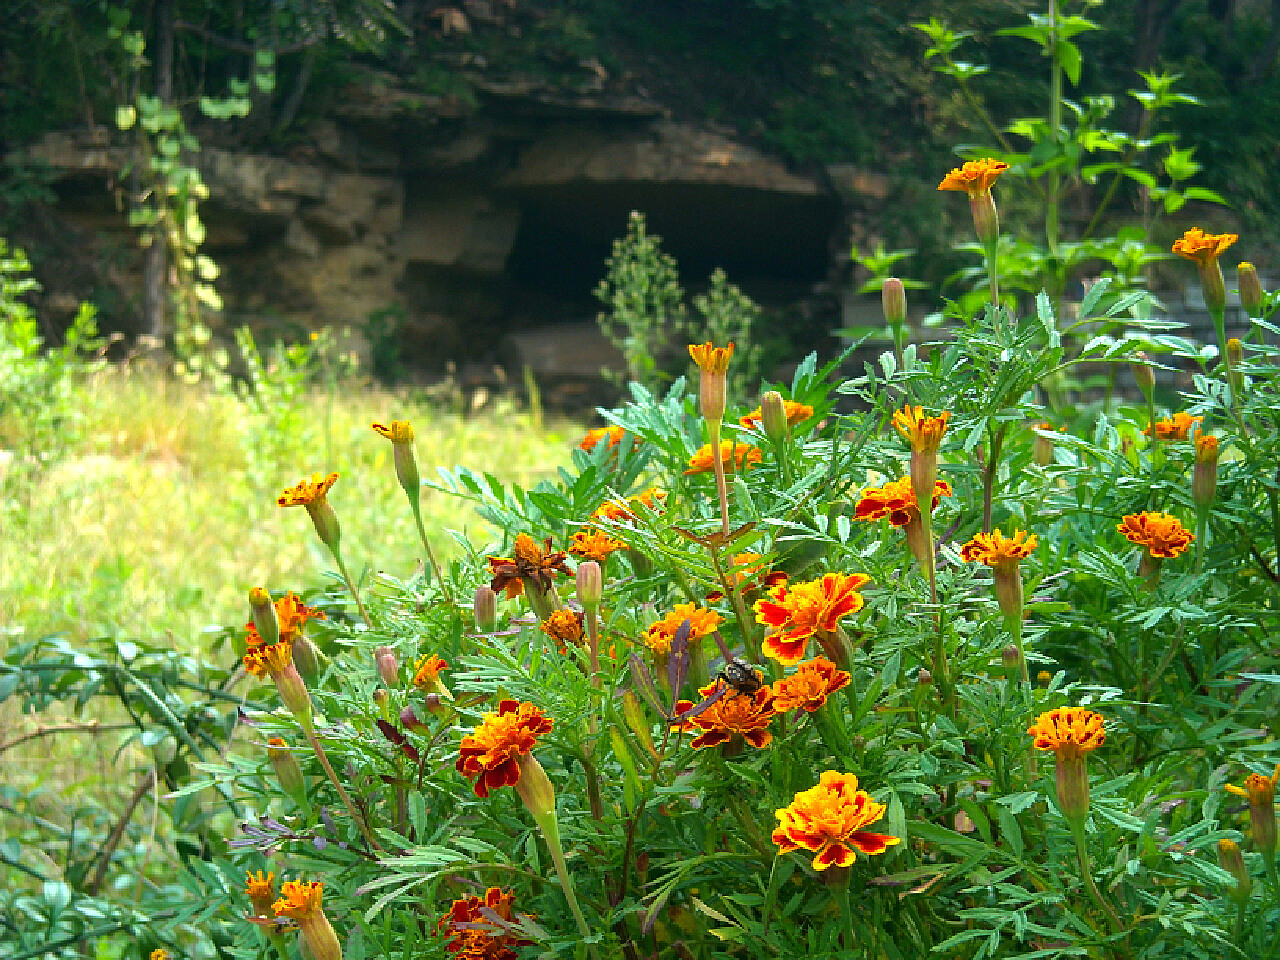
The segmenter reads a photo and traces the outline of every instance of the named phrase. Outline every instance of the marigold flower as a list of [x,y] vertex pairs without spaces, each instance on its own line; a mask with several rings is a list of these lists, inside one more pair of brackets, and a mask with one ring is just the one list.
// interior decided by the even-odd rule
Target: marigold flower
[[554,612],[541,623],[541,631],[557,642],[559,650],[562,654],[566,654],[570,645],[576,646],[581,644],[585,635],[584,616],[582,612],[566,609],[562,609]]
[[941,182],[937,189],[941,191],[964,191],[973,199],[989,193],[991,188],[1002,173],[1009,169],[1010,164],[989,158],[966,162],[960,167],[952,169]]
[[[893,526],[904,526],[920,516],[916,498],[910,476],[904,476],[881,487],[869,487],[864,490],[855,508],[854,519],[870,521],[888,519]],[[952,489],[945,480],[936,480],[932,507],[937,508],[941,498],[954,496]]]
[[1238,845],[1232,840],[1224,838],[1218,841],[1219,863],[1223,870],[1230,874],[1235,882],[1228,894],[1240,905],[1248,904],[1252,888],[1252,879]]
[[267,872],[264,877],[263,871],[259,870],[256,875],[250,871],[246,871],[246,880],[245,895],[251,900],[255,917],[272,916],[272,905],[276,898],[274,890],[274,872]]
[[1164,559],[1177,557],[1188,549],[1195,536],[1184,528],[1179,520],[1171,515],[1155,512],[1143,512],[1124,516],[1117,528],[1130,542],[1146,548],[1152,557]]
[[912,407],[908,404],[900,411],[896,411],[893,416],[894,425],[904,439],[908,440],[914,452],[938,452],[949,421],[950,412],[944,410],[937,417],[925,415],[922,407]]
[[162,948],[157,948],[151,952],[149,960],[170,960],[170,955],[168,951]]
[[315,960],[342,960],[342,951],[337,937],[322,909],[323,883],[316,881],[309,882],[287,881],[282,885],[281,897],[272,904],[276,917],[287,917],[298,922],[304,946]]
[[340,529],[337,517],[327,499],[327,493],[340,476],[335,472],[327,475],[316,473],[292,487],[286,489],[277,500],[278,506],[287,507],[302,505],[307,509],[319,538],[336,555],[340,539]]
[[1274,806],[1277,786],[1280,781],[1280,764],[1278,764],[1271,776],[1254,773],[1247,777],[1243,788],[1230,783],[1224,788],[1231,793],[1248,799],[1252,834],[1256,847],[1268,856],[1273,856],[1277,845],[1277,830]]
[[1052,750],[1061,759],[1072,759],[1080,757],[1102,746],[1106,739],[1102,716],[1085,708],[1073,707],[1062,707],[1041,714],[1027,732],[1034,737],[1034,745],[1036,749],[1047,751]]
[[[761,462],[763,456],[759,448],[752,445],[723,439],[719,445],[721,462],[727,467],[731,458],[736,469],[741,470]],[[714,457],[710,444],[705,444],[694,453],[684,474],[691,475],[708,472],[714,470]]]
[[639,505],[651,512],[657,512],[661,507],[660,501],[665,500],[667,496],[666,492],[656,487],[651,487],[640,494],[629,498],[625,501],[619,500],[607,501],[594,511],[589,518],[592,521],[601,521],[624,522],[636,520],[635,509]]
[[1037,673],[1036,678],[1038,682],[1046,684],[1050,683],[1053,678],[1053,674],[1046,670],[1042,670]]
[[[790,400],[783,400],[787,426],[795,426],[813,416],[815,410],[812,406],[795,402]],[[745,428],[752,429],[760,427],[763,421],[763,406],[758,406],[755,410],[739,419],[740,425]]]
[[610,537],[603,531],[596,529],[578,531],[573,535],[568,552],[585,560],[593,560],[598,563],[603,562],[610,553],[626,547],[625,543]]
[[714,374],[726,374],[734,349],[734,343],[730,342],[727,347],[717,348],[709,341],[703,344],[690,344],[688,348],[690,356],[702,372]]
[[851,681],[851,673],[837,668],[836,664],[821,655],[799,664],[796,673],[778,680],[772,686],[775,710],[779,713],[802,709],[810,713],[817,711],[831,694],[847,686]]
[[1146,436],[1153,436],[1156,440],[1169,441],[1187,440],[1191,430],[1203,421],[1203,417],[1191,415],[1183,411],[1175,412],[1170,418],[1162,418],[1147,426],[1143,431]]
[[[730,691],[700,713],[683,722],[682,729],[689,731],[695,729],[702,731],[691,742],[692,749],[702,749],[730,743],[739,738],[757,748],[764,748],[772,742],[772,733],[767,729],[776,713],[772,690],[765,685],[752,694]],[[698,689],[704,701],[725,685],[723,681],[717,680]],[[675,709],[677,717],[692,710],[694,705],[690,701],[679,700]]]
[[1005,568],[1017,565],[1023,559],[1030,555],[1037,545],[1037,537],[1024,531],[1015,531],[1011,537],[1005,537],[997,527],[992,533],[978,533],[962,548],[961,555],[966,562],[978,562],[993,568]]
[[[762,587],[772,587],[787,581],[787,574],[782,571],[766,571],[762,566],[762,555],[752,552],[736,553],[731,559],[728,576],[731,581],[740,587],[743,593],[752,592]],[[724,593],[718,588],[707,594],[707,601],[718,601],[724,599]]]
[[762,645],[763,652],[786,666],[797,663],[804,657],[809,639],[817,632],[833,634],[840,620],[862,609],[865,599],[855,591],[871,581],[863,574],[827,573],[820,579],[804,583],[778,585],[770,591],[767,598],[756,601],[753,607],[758,622],[771,628]]
[[437,929],[450,937],[444,948],[460,960],[516,960],[519,948],[533,942],[521,939],[493,922],[494,916],[507,923],[512,922],[514,893],[490,886],[483,897],[475,895],[453,901],[450,910],[437,922]]
[[712,610],[696,606],[692,603],[677,604],[661,619],[648,628],[644,637],[645,644],[655,653],[664,654],[670,651],[673,638],[686,619],[690,621],[689,643],[714,633],[720,624],[724,622],[724,617]]
[[1221,254],[1239,239],[1238,234],[1225,234],[1219,235],[1207,234],[1196,226],[1186,231],[1183,236],[1174,242],[1172,251],[1182,257],[1200,264],[1215,263]]
[[543,592],[553,586],[552,573],[560,573],[569,577],[573,573],[564,562],[567,555],[565,551],[551,551],[552,540],[548,537],[541,548],[528,533],[522,533],[517,536],[513,550],[513,558],[488,557],[493,577],[490,587],[496,593],[506,590],[508,599],[519,597],[527,584],[532,583]]
[[283,639],[275,644],[251,648],[244,653],[243,662],[245,670],[258,679],[272,678],[283,703],[297,718],[309,718],[311,710],[311,701],[305,684],[294,663],[293,656],[293,642]]
[[520,779],[519,759],[531,752],[538,738],[552,730],[553,721],[532,703],[507,699],[500,702],[498,712],[488,712],[473,733],[463,737],[455,768],[467,778],[477,777],[473,790],[477,797],[486,798],[491,789],[516,785]]
[[603,440],[607,440],[607,447],[611,449],[617,446],[621,441],[626,432],[624,428],[616,425],[609,425],[602,427],[589,429],[587,433],[578,444],[578,448],[589,452],[593,451],[597,444]]
[[857,850],[866,856],[879,854],[902,841],[898,837],[866,831],[863,828],[883,818],[887,806],[877,802],[866,792],[859,789],[857,775],[829,770],[822,773],[818,785],[796,794],[791,805],[775,811],[780,824],[771,837],[782,853],[802,849],[815,853],[812,863],[814,870],[823,871],[833,866],[846,867],[855,863]]
[[404,420],[394,420],[388,425],[376,423],[371,424],[371,428],[380,435],[394,443],[401,444],[413,443],[414,437],[414,432],[410,421]]
[[439,674],[450,667],[448,663],[433,653],[419,658],[415,664],[415,671],[413,679],[414,686],[420,689],[434,689],[439,682]]

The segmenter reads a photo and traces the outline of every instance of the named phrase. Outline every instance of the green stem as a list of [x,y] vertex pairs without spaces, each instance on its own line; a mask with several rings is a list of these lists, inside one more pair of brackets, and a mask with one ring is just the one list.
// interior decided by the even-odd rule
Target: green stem
[[984,473],[983,506],[983,533],[990,533],[992,529],[994,487],[998,474],[999,460],[1007,427],[1003,425],[997,429],[989,429],[988,459]]
[[[1011,634],[1019,656],[1021,686],[1027,710],[1029,715],[1034,713],[1033,694],[1023,639],[1022,622],[1020,617],[1006,617],[1006,626]],[[1027,765],[1029,780],[1034,782],[1038,776],[1038,765],[1034,746],[1029,746]]]
[[326,773],[366,841],[372,849],[380,851],[383,849],[373,836],[367,824],[338,778],[316,734],[313,723],[308,718],[302,720],[303,731]]
[[332,553],[341,576],[354,599],[361,617],[368,628],[373,629],[373,624],[364,605],[354,581],[350,576],[339,550],[333,548]]
[[[553,810],[547,815],[536,817],[537,823],[546,841],[567,902],[583,939],[590,937],[591,933],[578,902],[572,880],[567,868],[560,837],[557,818]],[[594,946],[588,947],[592,960],[599,960]]]
[[1091,898],[1106,917],[1113,933],[1118,934],[1124,930],[1123,925],[1112,907],[1102,896],[1093,878],[1085,837],[1083,821],[1070,823],[1075,845],[1081,878]]
[[[714,471],[722,525],[722,533],[727,538],[730,532],[727,486],[724,465],[724,459],[721,455],[721,420],[707,420]],[[729,459],[732,463],[737,442],[731,442]]]
[[448,584],[443,575],[428,538],[421,515],[420,504],[411,498],[411,504],[418,532],[426,553],[435,581],[439,586],[450,606],[453,606],[455,602]]
[[849,884],[847,876],[841,887],[833,892],[838,904],[847,939],[845,946],[846,950],[851,952],[855,950],[859,942],[852,909],[849,900]]

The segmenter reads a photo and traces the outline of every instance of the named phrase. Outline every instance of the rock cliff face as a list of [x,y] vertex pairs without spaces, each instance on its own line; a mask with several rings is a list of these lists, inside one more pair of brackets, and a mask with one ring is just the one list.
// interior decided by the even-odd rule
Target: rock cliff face
[[[575,365],[607,357],[590,321],[597,309],[590,292],[603,275],[612,240],[624,233],[628,212],[639,209],[681,266],[683,280],[695,288],[716,266],[765,305],[779,306],[820,295],[838,304],[833,282],[847,262],[849,210],[883,196],[883,184],[846,167],[799,173],[715,126],[670,121],[656,105],[632,100],[566,102],[495,87],[480,110],[453,111],[447,103],[408,102],[384,90],[332,112],[333,119],[313,122],[287,157],[206,147],[198,157],[211,196],[200,209],[209,229],[205,250],[220,264],[226,323],[273,323],[304,330],[327,324],[362,330],[375,313],[393,318],[400,354],[411,366],[442,366],[445,359],[485,361],[514,354],[504,337],[516,330],[515,362],[556,363],[542,358],[573,354]],[[116,232],[112,243],[122,251],[135,246],[123,216],[104,201],[128,160],[124,148],[100,132],[52,135],[23,151],[22,160],[51,168],[61,200],[49,213],[86,233]],[[565,324],[572,351],[529,342],[529,331]],[[125,257],[114,278],[129,297],[136,278]]]

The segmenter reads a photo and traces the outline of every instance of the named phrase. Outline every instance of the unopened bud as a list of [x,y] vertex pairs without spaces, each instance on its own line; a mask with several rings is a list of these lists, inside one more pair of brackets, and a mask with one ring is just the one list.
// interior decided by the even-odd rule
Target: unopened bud
[[898,328],[905,322],[907,314],[907,304],[904,282],[900,279],[893,276],[884,281],[882,288],[882,308],[887,323],[892,327]]
[[473,607],[475,622],[477,631],[483,633],[491,633],[496,629],[497,621],[497,595],[489,586],[483,585],[476,590]]
[[319,658],[314,644],[299,631],[294,640],[292,646],[292,658],[297,671],[308,684],[315,685],[320,676],[320,667]]
[[1240,367],[1243,361],[1243,349],[1240,339],[1232,338],[1227,341],[1226,348],[1227,352],[1226,359],[1228,374],[1228,383],[1234,395],[1242,391],[1244,383],[1244,377],[1240,371]]
[[926,686],[932,684],[933,678],[931,671],[922,667],[917,674],[917,682],[919,685]]
[[1022,656],[1018,647],[1014,644],[1008,644],[1002,648],[1001,655],[1002,664],[1006,669],[1015,670],[1021,666]]
[[305,797],[306,791],[305,777],[296,758],[284,740],[280,738],[270,738],[267,744],[268,759],[281,790],[296,800]]
[[373,692],[372,697],[374,702],[384,714],[390,699],[388,691],[384,688],[379,687]]
[[1242,307],[1249,318],[1261,318],[1263,311],[1263,301],[1264,297],[1257,269],[1252,263],[1242,262],[1237,265],[1239,295]]
[[[401,725],[404,729],[419,733],[425,733],[429,731],[429,726],[419,719],[411,706],[405,706],[401,712],[399,717]],[[439,697],[432,694],[427,697],[435,697],[437,704],[439,703]],[[430,705],[426,708],[430,711]]]
[[374,658],[378,674],[384,683],[389,687],[396,687],[400,686],[399,663],[395,652],[390,646],[380,646],[374,649]]
[[602,572],[598,562],[588,560],[579,564],[576,571],[576,581],[577,597],[585,609],[592,609],[601,602],[603,589]]
[[268,592],[264,588],[256,587],[249,591],[249,601],[252,613],[252,620],[264,646],[272,646],[280,640],[279,625],[275,607]]
[[1209,508],[1213,503],[1216,492],[1219,452],[1219,439],[1199,432],[1195,439],[1195,462],[1193,471],[1192,490],[1193,500],[1197,507],[1203,510]]
[[1229,896],[1239,904],[1246,904],[1250,898],[1252,887],[1252,878],[1245,864],[1239,846],[1233,841],[1225,838],[1218,841],[1218,855],[1221,868],[1235,879],[1234,887],[1229,891]]
[[785,403],[780,393],[776,391],[766,391],[761,398],[761,425],[766,435],[775,444],[784,442],[788,437],[790,432]]
[[1150,401],[1155,384],[1154,372],[1148,362],[1148,358],[1145,352],[1139,351],[1135,354],[1135,361],[1130,365],[1137,385],[1145,398]]

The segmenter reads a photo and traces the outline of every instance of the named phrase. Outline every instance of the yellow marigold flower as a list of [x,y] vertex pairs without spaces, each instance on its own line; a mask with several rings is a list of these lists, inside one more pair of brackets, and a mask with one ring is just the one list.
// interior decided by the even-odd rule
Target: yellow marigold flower
[[1185,232],[1183,236],[1174,242],[1171,250],[1180,256],[1200,264],[1215,263],[1219,256],[1240,238],[1235,234],[1212,235],[1204,233],[1199,227],[1193,227]]
[[[814,408],[806,404],[802,404],[789,400],[783,400],[783,406],[788,426],[794,426],[807,420],[814,415]],[[763,409],[759,405],[755,410],[739,419],[739,423],[742,427],[750,429],[759,427],[763,419]]]
[[286,489],[277,500],[278,505],[283,507],[296,506],[310,506],[325,498],[329,490],[340,476],[335,472],[327,475],[319,473],[314,473],[311,478],[302,480],[294,486]]
[[420,658],[416,661],[413,682],[416,688],[424,689],[434,687],[438,681],[440,673],[449,668],[448,663],[436,655],[432,654]]
[[1035,535],[1030,535],[1025,531],[1016,531],[1011,537],[1005,537],[997,527],[992,533],[978,533],[962,548],[961,555],[966,562],[979,562],[993,568],[998,568],[1016,565],[1036,548],[1038,541]]
[[292,643],[286,639],[275,644],[253,647],[246,652],[243,658],[243,663],[246,671],[258,679],[265,679],[292,668]]
[[799,664],[796,673],[775,682],[772,686],[775,710],[779,713],[802,709],[811,714],[820,708],[831,694],[847,686],[851,681],[851,674],[837,668],[836,664],[821,655]]
[[[761,462],[762,454],[759,448],[752,445],[723,439],[720,443],[720,459],[727,467],[731,458],[736,469],[741,470]],[[705,444],[694,453],[684,474],[691,475],[714,471],[714,456],[710,444]]]
[[925,453],[938,451],[951,413],[944,410],[936,417],[925,415],[922,407],[912,407],[908,404],[900,411],[896,411],[893,416],[893,423],[901,435],[908,441],[915,452]]
[[1075,707],[1063,707],[1043,713],[1028,730],[1028,734],[1034,737],[1034,748],[1045,751],[1053,750],[1059,759],[1076,759],[1103,746],[1106,738],[1102,716],[1087,709]]
[[1280,781],[1280,764],[1278,764],[1274,773],[1270,776],[1254,773],[1247,776],[1244,788],[1231,784],[1224,785],[1226,790],[1238,796],[1247,798],[1252,802],[1256,800],[1260,803],[1274,804],[1274,800],[1277,786]]
[[274,902],[273,909],[277,916],[284,916],[300,922],[310,920],[322,910],[323,884],[318,881],[307,882],[287,881],[282,884],[281,897]]
[[1146,548],[1152,557],[1164,559],[1177,557],[1188,549],[1195,536],[1184,528],[1179,520],[1171,515],[1155,512],[1143,512],[1138,514],[1126,515],[1117,528],[1130,542]]
[[512,923],[514,894],[491,886],[483,897],[475,895],[453,901],[449,911],[437,922],[437,930],[450,936],[444,948],[459,960],[516,960],[519,948],[533,942],[518,938],[506,928],[493,924],[493,916],[507,923]]
[[548,636],[555,640],[561,653],[566,653],[570,645],[581,645],[585,634],[583,613],[569,609],[562,609],[552,612],[541,624],[541,630]]
[[1174,413],[1171,418],[1162,418],[1147,426],[1143,431],[1145,435],[1152,436],[1157,440],[1172,441],[1189,439],[1190,431],[1204,420],[1199,416],[1194,416],[1182,411]]
[[883,818],[887,806],[877,802],[866,792],[859,789],[857,775],[829,770],[821,773],[819,785],[796,794],[791,805],[775,811],[780,824],[771,837],[782,853],[802,849],[815,853],[812,864],[815,870],[822,871],[834,866],[847,867],[855,863],[857,850],[866,856],[879,854],[902,841],[899,837],[865,831],[865,827]]
[[661,508],[660,502],[668,497],[666,492],[656,487],[651,487],[642,493],[627,500],[614,500],[605,502],[591,514],[589,520],[620,522],[633,521],[637,518],[634,511],[636,506],[642,506],[650,512],[655,512]]
[[645,644],[656,653],[663,654],[670,651],[673,638],[686,619],[690,621],[689,641],[693,642],[715,632],[724,619],[721,615],[712,610],[696,606],[694,603],[677,604],[661,619],[647,629],[644,639]]
[[937,187],[941,191],[964,191],[972,198],[988,194],[998,177],[1009,168],[1010,164],[989,158],[966,162],[960,167],[952,169]]
[[[864,490],[855,508],[854,519],[869,521],[888,519],[893,526],[904,526],[920,516],[916,498],[910,476],[903,476],[898,480],[887,483],[881,487],[870,487]],[[946,481],[936,480],[932,507],[937,508],[941,498],[954,496],[952,489]]]
[[703,344],[690,344],[688,348],[691,358],[700,369],[706,373],[719,374],[725,374],[734,350],[734,343],[730,342],[727,347],[721,348],[714,347],[709,341]]
[[785,665],[797,664],[805,655],[809,638],[819,631],[829,635],[835,631],[840,620],[863,609],[865,599],[855,591],[871,581],[865,575],[832,573],[813,581],[796,584],[780,584],[770,591],[767,598],[756,601],[753,607],[758,622],[771,628],[761,647],[765,654]]
[[573,535],[568,552],[585,560],[593,560],[598,563],[603,562],[610,553],[625,548],[626,544],[621,541],[609,537],[607,533],[597,529],[578,531]]
[[274,872],[267,872],[264,877],[264,872],[259,870],[256,875],[250,871],[246,871],[246,883],[245,894],[251,901],[255,917],[272,916],[272,904],[275,899],[274,884]]
[[371,428],[380,435],[394,443],[401,444],[414,442],[414,433],[411,423],[406,420],[393,420],[390,425],[375,423],[371,424]]
[[[702,749],[732,743],[736,737],[761,750],[772,742],[772,733],[767,729],[776,713],[772,689],[763,686],[752,695],[731,691],[682,724],[682,729],[690,731],[695,729],[701,731],[691,742],[692,749]],[[717,680],[698,689],[704,700],[709,698],[725,684],[722,680]],[[694,706],[689,700],[679,700],[675,708],[676,717],[692,710]]]
[[486,712],[480,726],[462,739],[456,769],[467,778],[477,778],[473,788],[477,797],[486,798],[491,790],[504,786],[515,786],[520,780],[520,758],[530,753],[540,736],[550,732],[554,722],[532,703],[507,699],[500,702],[498,712]]
[[602,427],[589,429],[587,433],[578,444],[578,448],[590,453],[601,440],[606,440],[608,449],[614,448],[620,443],[625,433],[625,429],[615,424]]
[[170,955],[167,950],[160,948],[152,951],[150,955],[150,960],[170,960]]
[[1271,776],[1254,773],[1247,777],[1243,788],[1228,783],[1225,789],[1234,794],[1248,799],[1252,835],[1256,846],[1267,856],[1273,856],[1277,845],[1277,828],[1274,808],[1277,785],[1280,781],[1280,763]]
[[1037,673],[1036,678],[1038,682],[1046,684],[1050,683],[1053,678],[1053,674],[1046,670],[1042,670]]

